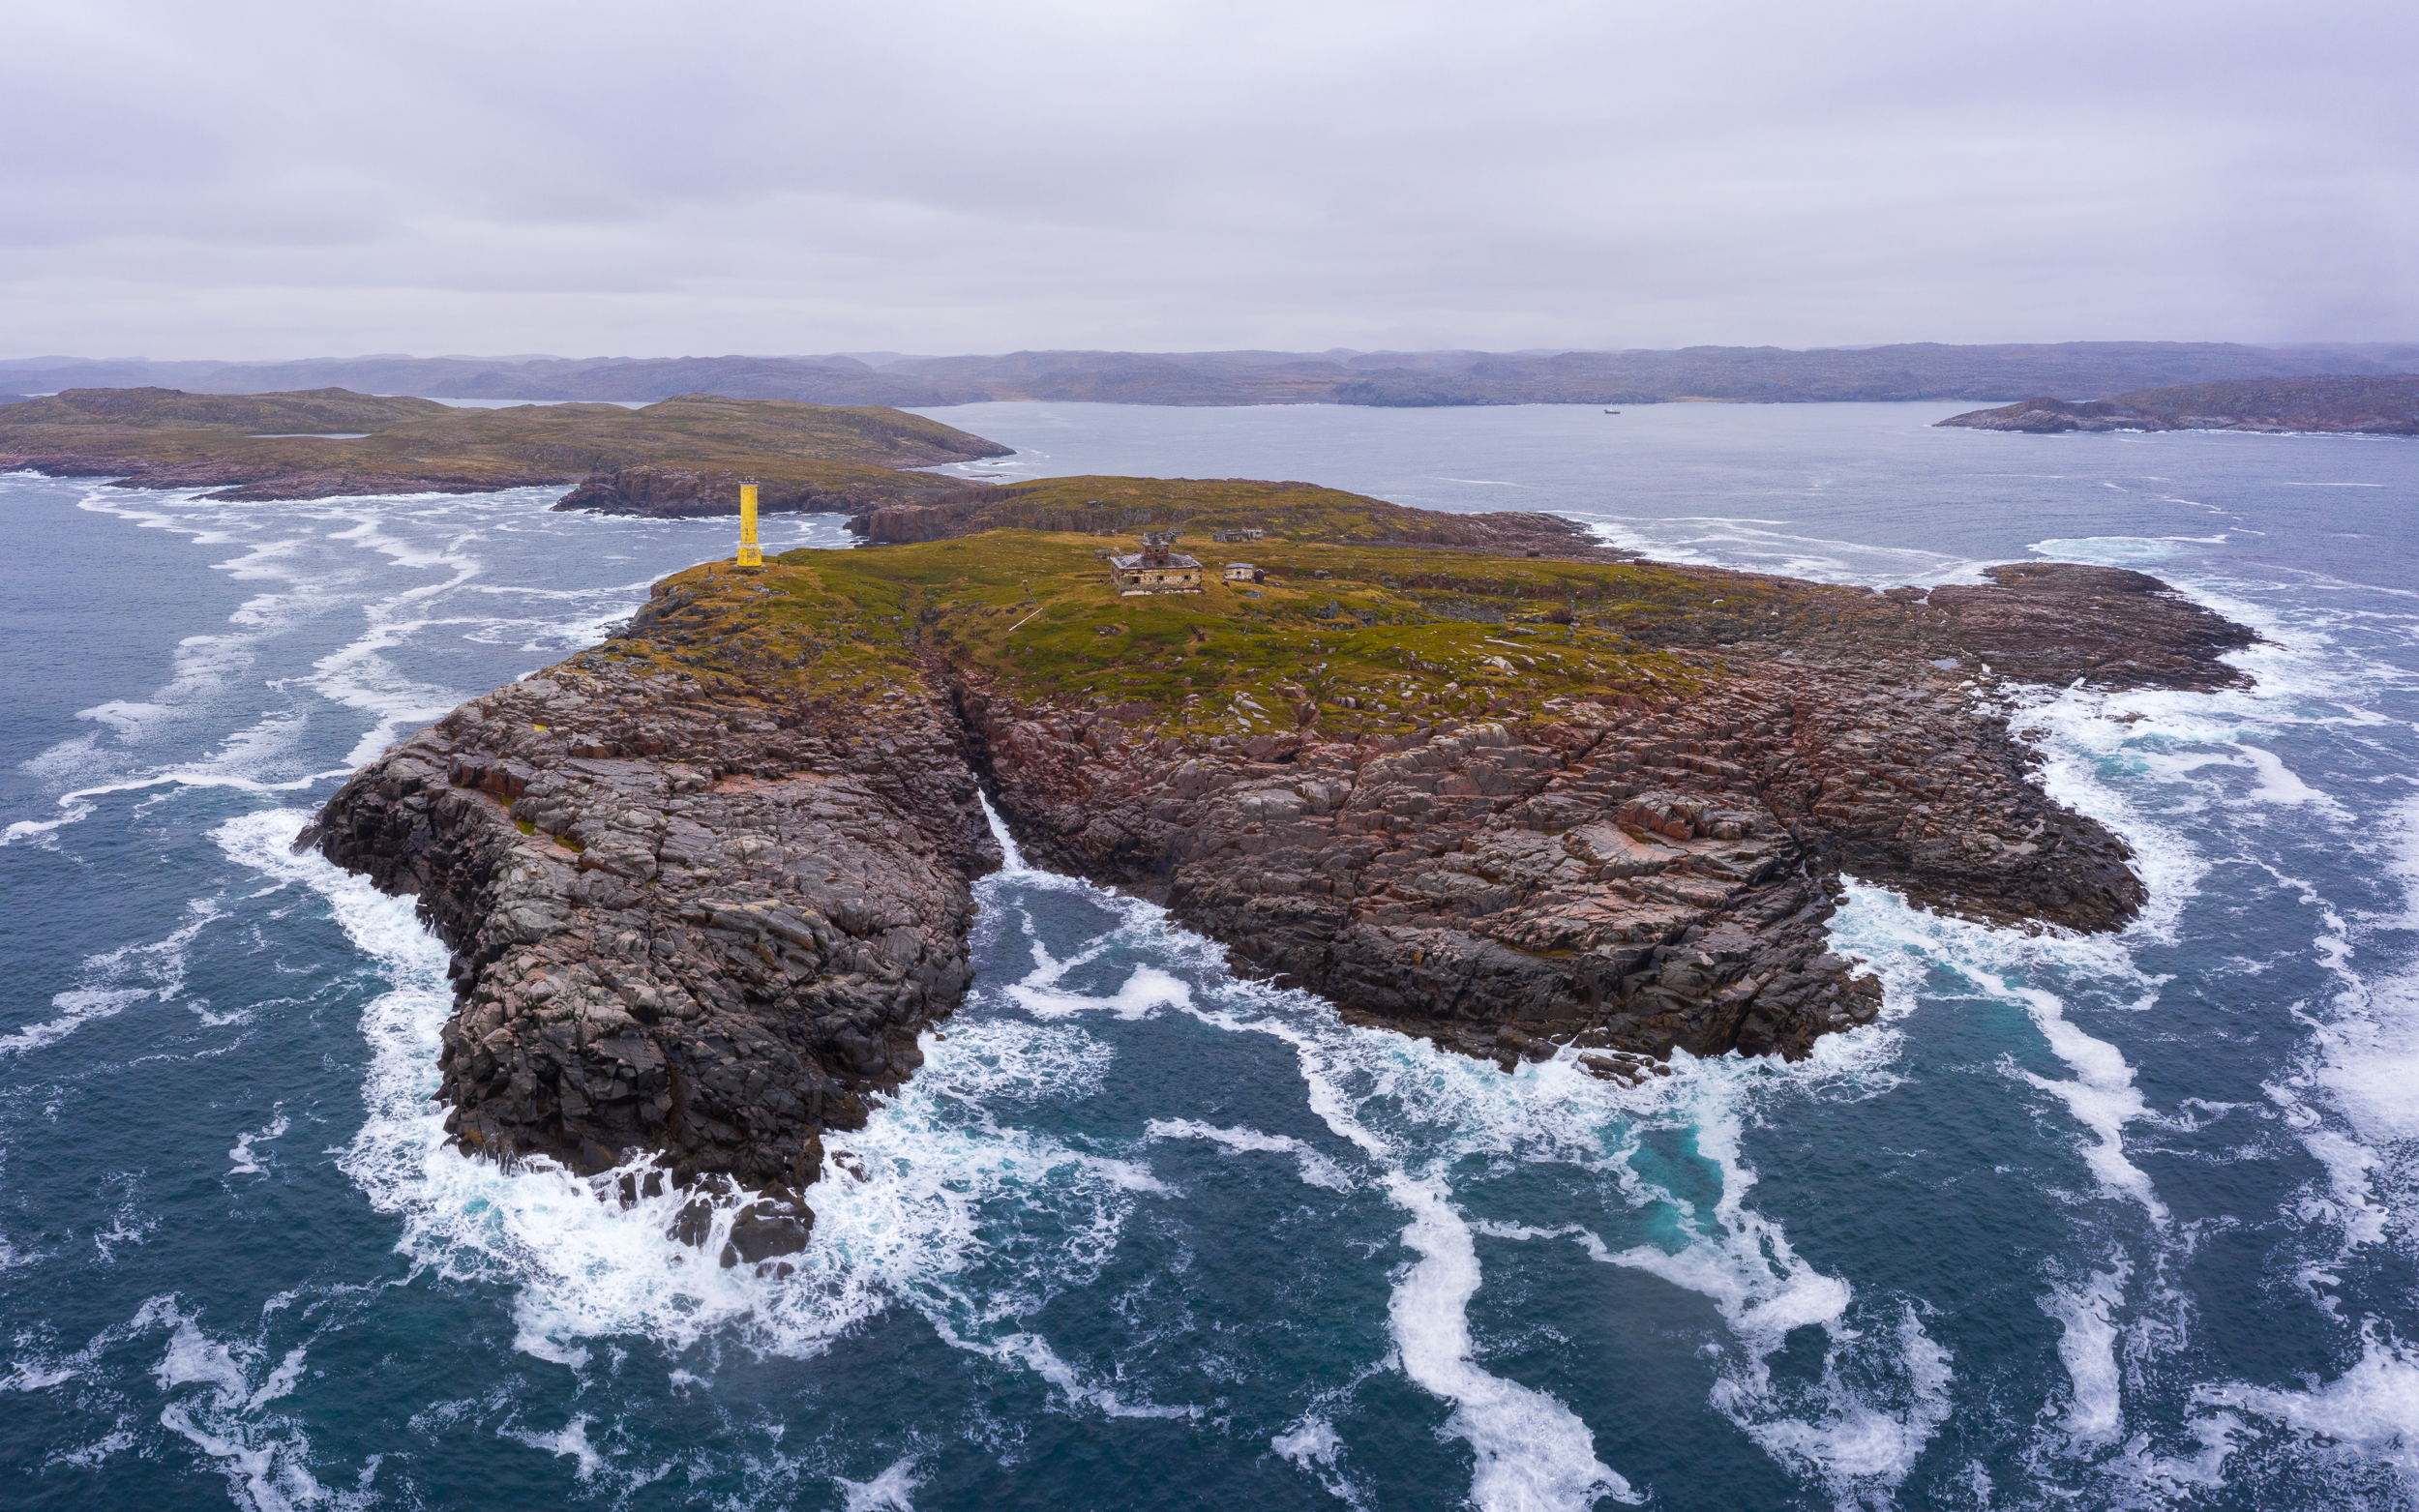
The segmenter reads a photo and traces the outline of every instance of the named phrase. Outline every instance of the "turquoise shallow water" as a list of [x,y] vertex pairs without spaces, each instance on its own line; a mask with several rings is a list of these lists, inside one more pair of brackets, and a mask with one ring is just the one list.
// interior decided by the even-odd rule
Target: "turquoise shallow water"
[[[919,1075],[816,1190],[818,1247],[786,1282],[700,1272],[646,1206],[625,1213],[560,1172],[501,1173],[444,1152],[431,1091],[445,958],[399,904],[284,845],[343,772],[419,722],[588,640],[663,572],[727,548],[728,525],[552,516],[551,492],[234,505],[28,477],[0,478],[11,518],[0,936],[0,1500],[31,1506],[1229,1507],[2400,1506],[2419,1499],[2413,1161],[2419,1146],[2416,449],[2385,441],[2210,435],[2017,438],[1928,430],[1945,406],[1175,410],[989,404],[937,413],[1021,450],[977,471],[1304,477],[1434,507],[1556,509],[1657,554],[1878,583],[1970,578],[1982,563],[2045,555],[2139,565],[2262,631],[2254,690],[2211,696],[2038,691],[2014,713],[2043,731],[2052,787],[2134,839],[2155,897],[2145,920],[2114,938],[2013,935],[1933,918],[1861,887],[1835,933],[1888,981],[1885,1020],[1797,1067],[1726,1059],[1624,1093],[1551,1063],[1509,1075],[1337,1023],[1319,1001],[1233,981],[1213,949],[1145,905],[1014,867],[984,883],[977,989]],[[767,545],[843,544],[834,519],[778,519]]]

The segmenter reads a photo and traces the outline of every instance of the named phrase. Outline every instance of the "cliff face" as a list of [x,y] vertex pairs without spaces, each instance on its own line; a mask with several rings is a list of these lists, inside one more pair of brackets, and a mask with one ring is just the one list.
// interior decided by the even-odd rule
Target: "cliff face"
[[2419,435],[2419,374],[2371,376],[2314,376],[2202,383],[2135,391],[2101,400],[2070,401],[2045,397],[1999,408],[1973,411],[1937,422],[1938,426],[2039,433],[2080,431],[2202,430]]
[[955,1006],[968,983],[969,881],[999,864],[979,810],[978,775],[1038,862],[1160,900],[1254,969],[1318,990],[1349,1015],[1506,1062],[1568,1052],[1608,1080],[1649,1076],[1671,1052],[1806,1054],[1819,1036],[1871,1021],[1879,987],[1823,945],[1842,872],[1899,887],[1920,903],[2003,923],[2113,929],[2142,903],[2121,841],[2031,785],[2028,754],[1970,693],[1992,672],[2202,688],[2238,678],[2216,658],[2251,637],[2137,574],[2079,566],[2002,568],[1997,586],[1884,595],[1710,570],[1480,558],[1395,548],[1275,548],[1266,582],[1187,598],[1119,600],[1082,538],[1007,534],[872,551],[793,553],[758,574],[710,565],[666,580],[625,636],[457,710],[353,777],[301,840],[419,905],[451,946],[460,1010],[444,1033],[442,1095],[464,1149],[601,1171],[651,1150],[656,1179],[702,1188],[683,1237],[714,1233],[713,1201],[744,1201],[722,1260],[768,1264],[805,1241],[823,1131],[849,1128],[918,1063],[915,1034]]
[[[592,1172],[652,1149],[675,1185],[754,1189],[723,1262],[767,1262],[803,1243],[813,1215],[795,1194],[821,1173],[821,1132],[862,1126],[867,1094],[894,1086],[920,1062],[916,1032],[954,1007],[971,976],[964,944],[973,910],[967,880],[999,865],[947,709],[929,697],[841,709],[757,699],[740,689],[589,663],[500,689],[405,741],[351,780],[299,841],[390,891],[417,895],[423,917],[451,947],[459,1014],[444,1027],[441,1064],[448,1128],[465,1150],[510,1159],[541,1154]],[[701,1205],[685,1220],[701,1238],[711,1219]]]

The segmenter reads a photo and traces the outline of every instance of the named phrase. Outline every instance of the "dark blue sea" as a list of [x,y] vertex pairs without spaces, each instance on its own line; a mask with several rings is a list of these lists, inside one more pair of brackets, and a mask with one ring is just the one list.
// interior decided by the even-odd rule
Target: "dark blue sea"
[[[1557,510],[1659,556],[1876,584],[1975,580],[1983,564],[2043,557],[2138,566],[2258,631],[2248,690],[2210,695],[2036,689],[2008,707],[2044,740],[2051,789],[2131,839],[2153,895],[2143,919],[2113,937],[1988,931],[1856,886],[1834,935],[1887,982],[1884,1017],[1798,1065],[1725,1057],[1623,1091],[1552,1061],[1512,1074],[1339,1022],[1321,1000],[1233,980],[1215,949],[1146,904],[1015,866],[982,883],[977,986],[911,1085],[835,1149],[808,1263],[783,1281],[714,1269],[665,1238],[665,1203],[625,1211],[566,1172],[468,1163],[442,1145],[434,1061],[446,960],[410,909],[285,845],[347,770],[454,704],[589,643],[663,573],[732,548],[730,521],[639,522],[549,513],[555,491],[236,504],[23,475],[0,477],[7,534],[0,777],[0,1506],[60,1508],[1303,1509],[2412,1507],[2419,1495],[2419,442],[2205,433],[2038,437],[1930,430],[1949,405],[1175,409],[997,403],[936,412],[1021,451],[967,474],[1121,473],[1308,479],[1434,508]],[[836,518],[777,519],[768,545],[845,546]]]

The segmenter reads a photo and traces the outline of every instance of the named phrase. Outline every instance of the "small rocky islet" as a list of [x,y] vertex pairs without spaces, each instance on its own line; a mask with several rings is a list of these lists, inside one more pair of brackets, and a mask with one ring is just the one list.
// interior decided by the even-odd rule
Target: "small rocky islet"
[[[1406,531],[1471,532],[1469,521],[1293,485],[1080,479],[894,528],[911,544],[786,554],[757,571],[712,562],[668,578],[614,638],[463,706],[356,773],[297,841],[417,905],[450,947],[458,1010],[441,1036],[446,1127],[465,1151],[600,1173],[652,1154],[622,1197],[692,1189],[673,1236],[769,1270],[808,1242],[826,1136],[853,1128],[920,1063],[919,1035],[950,1014],[971,981],[971,882],[1002,863],[982,808],[987,793],[1033,863],[1149,898],[1229,949],[1238,971],[1320,993],[1344,1016],[1504,1064],[1562,1055],[1617,1083],[1657,1075],[1673,1052],[1807,1055],[1820,1036],[1872,1022],[1880,985],[1824,943],[1843,874],[1896,888],[1922,905],[2017,928],[2118,929],[2145,899],[2123,840],[2040,790],[2035,756],[1984,694],[2002,681],[2209,689],[2244,680],[2221,659],[2255,637],[2137,572],[2038,562],[1990,569],[1990,585],[1878,591],[1620,558],[1536,516],[1468,546],[1400,544]],[[1201,593],[1119,596],[1102,556],[1171,525],[1210,566]],[[1249,557],[1251,576],[1224,580],[1226,556]]]

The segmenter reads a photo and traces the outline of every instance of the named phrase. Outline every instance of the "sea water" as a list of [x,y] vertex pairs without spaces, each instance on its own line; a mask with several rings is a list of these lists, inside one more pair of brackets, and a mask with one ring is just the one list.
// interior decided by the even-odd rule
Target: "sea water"
[[[556,491],[240,504],[19,475],[0,479],[9,522],[0,922],[0,1502],[63,1507],[1303,1508],[2401,1506],[2419,1502],[2419,443],[2220,434],[2031,437],[1929,430],[1940,405],[1182,410],[1022,403],[934,412],[1020,450],[960,473],[1299,477],[1441,509],[1550,509],[1656,555],[1876,584],[1973,580],[1986,563],[2048,557],[2138,566],[2258,631],[2250,688],[2208,695],[2033,689],[2006,705],[2042,742],[2051,790],[2131,840],[2152,902],[2121,935],[1988,931],[1855,885],[1833,936],[1885,979],[1884,1017],[1795,1065],[1723,1057],[1624,1090],[1553,1061],[1510,1073],[1338,1021],[1324,1002],[1231,978],[1218,949],[1144,904],[1011,862],[978,886],[977,983],[911,1082],[832,1148],[806,1263],[781,1281],[723,1270],[665,1238],[669,1200],[622,1210],[596,1182],[462,1160],[443,1145],[434,1066],[446,954],[396,901],[286,844],[347,770],[447,707],[590,642],[663,573],[729,549],[729,521],[626,521],[550,513]],[[832,517],[774,517],[767,547],[846,545]]]

